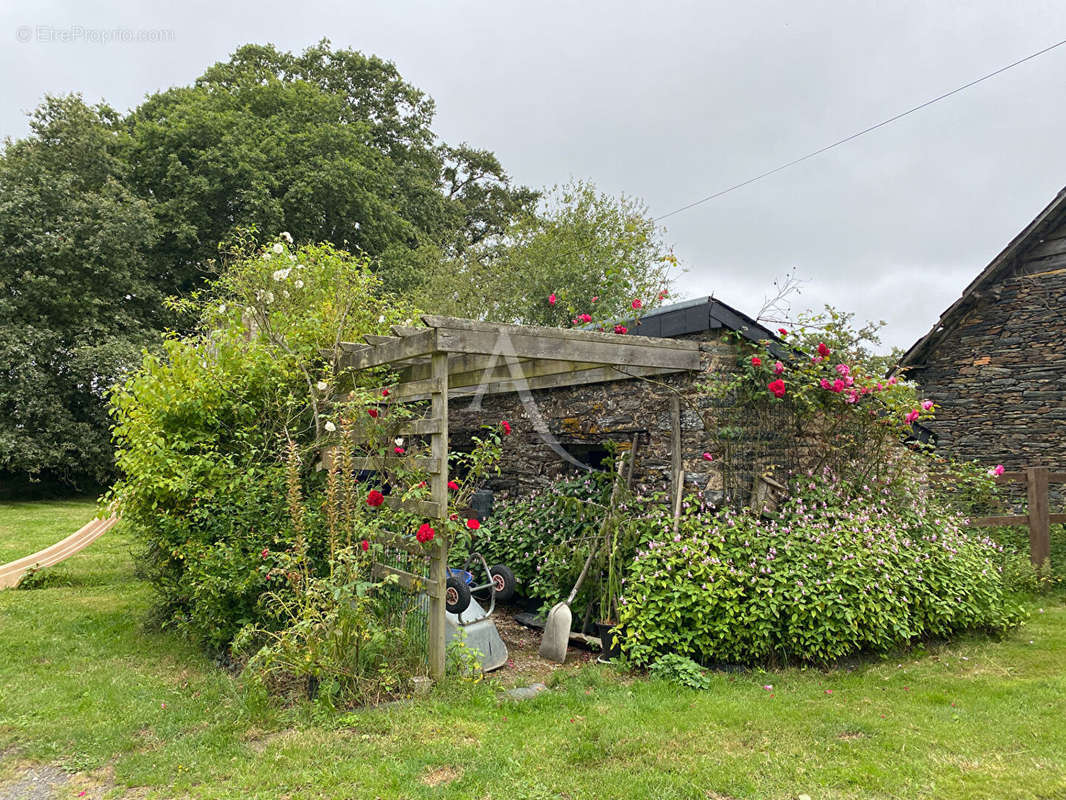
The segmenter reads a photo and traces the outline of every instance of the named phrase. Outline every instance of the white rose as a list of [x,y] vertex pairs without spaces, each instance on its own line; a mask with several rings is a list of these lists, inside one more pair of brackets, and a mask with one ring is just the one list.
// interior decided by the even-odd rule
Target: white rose
[[324,426],[325,430],[331,433],[336,431],[336,425],[331,421],[327,421]]
[[268,291],[264,295],[264,302],[267,304],[271,304],[274,300],[274,296],[272,292]]
[[394,441],[396,446],[398,447],[402,447],[404,443],[404,439],[401,437],[397,437]]
[[302,289],[304,287],[304,283],[303,281],[298,279],[294,283],[294,287],[298,289]]
[[276,281],[281,281],[286,279],[290,273],[290,268],[276,270],[273,274],[273,279]]
[[291,234],[283,231],[280,235],[280,238],[291,244],[293,241]]
[[273,245],[273,253],[280,254],[284,252],[284,247],[280,242]]
[[328,389],[328,384],[324,381],[318,381],[316,385],[317,389],[324,392]]

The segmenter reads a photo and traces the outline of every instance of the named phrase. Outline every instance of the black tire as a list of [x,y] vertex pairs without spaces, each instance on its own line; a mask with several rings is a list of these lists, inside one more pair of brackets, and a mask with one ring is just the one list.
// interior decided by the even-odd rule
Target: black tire
[[511,599],[515,595],[516,581],[515,576],[510,568],[501,564],[491,566],[490,570],[495,590],[496,600],[500,602],[505,602]]
[[471,602],[471,593],[469,588],[465,582],[458,578],[454,577],[449,577],[446,581],[445,600],[446,598],[446,611],[458,615],[465,611],[469,606]]

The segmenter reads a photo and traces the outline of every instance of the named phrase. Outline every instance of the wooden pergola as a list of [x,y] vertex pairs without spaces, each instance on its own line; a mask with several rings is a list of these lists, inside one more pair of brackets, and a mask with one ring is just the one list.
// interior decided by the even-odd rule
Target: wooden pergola
[[[389,388],[389,401],[405,403],[429,401],[429,416],[404,421],[396,431],[401,435],[429,437],[431,454],[418,463],[430,476],[430,500],[407,500],[389,496],[388,503],[422,517],[444,521],[448,512],[448,407],[450,399],[587,384],[701,369],[701,360],[698,342],[604,333],[595,331],[496,324],[427,314],[421,318],[425,327],[392,327],[394,336],[365,336],[365,343],[341,343],[340,370],[356,372],[384,366],[399,377]],[[431,549],[429,579],[383,565],[375,566],[395,574],[407,586],[423,586],[429,598],[429,670],[432,678],[442,677],[445,666],[445,595],[447,544],[441,536]]]

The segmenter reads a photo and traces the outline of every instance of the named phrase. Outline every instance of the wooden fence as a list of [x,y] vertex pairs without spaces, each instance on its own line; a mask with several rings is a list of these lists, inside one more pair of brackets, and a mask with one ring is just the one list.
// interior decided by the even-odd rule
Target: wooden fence
[[1029,527],[1031,563],[1035,566],[1041,566],[1050,560],[1050,524],[1066,523],[1066,513],[1050,513],[1049,483],[1066,483],[1066,472],[1051,472],[1048,467],[1037,466],[1018,471],[1008,471],[997,477],[996,482],[1001,484],[1020,483],[1027,485],[1028,515],[1011,515],[983,517],[973,520],[972,524],[983,527],[1025,525]]

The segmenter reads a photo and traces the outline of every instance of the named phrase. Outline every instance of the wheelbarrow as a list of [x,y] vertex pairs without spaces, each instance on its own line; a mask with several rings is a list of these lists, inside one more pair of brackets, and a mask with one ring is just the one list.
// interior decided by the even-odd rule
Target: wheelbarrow
[[[449,643],[455,639],[461,639],[468,647],[478,652],[482,671],[486,672],[499,668],[508,662],[507,649],[490,617],[494,610],[497,600],[505,602],[515,594],[515,578],[512,571],[504,565],[498,564],[490,567],[481,554],[472,553],[461,568],[448,568],[445,592],[446,622],[446,637]],[[474,597],[488,598],[488,610],[484,609]],[[471,567],[486,580],[482,583]]]

